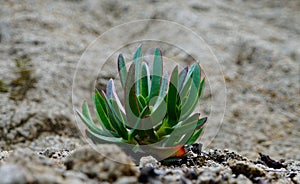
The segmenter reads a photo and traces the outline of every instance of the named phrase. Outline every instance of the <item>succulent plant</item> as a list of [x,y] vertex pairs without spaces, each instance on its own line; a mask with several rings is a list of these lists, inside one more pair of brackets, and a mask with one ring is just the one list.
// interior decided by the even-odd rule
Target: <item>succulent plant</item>
[[162,150],[171,148],[171,150],[180,149],[182,145],[189,145],[194,143],[200,135],[207,118],[201,118],[199,113],[193,113],[203,91],[205,82],[205,78],[201,79],[201,69],[198,63],[194,63],[190,68],[186,67],[179,72],[177,65],[173,70],[169,78],[163,72],[162,52],[157,48],[154,53],[154,58],[152,66],[152,72],[150,73],[148,62],[143,61],[142,52],[142,47],[139,46],[134,56],[133,61],[128,70],[127,70],[124,58],[121,53],[118,58],[118,70],[122,87],[124,91],[124,103],[122,104],[117,95],[113,79],[110,79],[107,84],[106,91],[100,90],[96,90],[92,96],[95,108],[97,123],[95,123],[90,113],[87,103],[83,102],[82,112],[76,111],[81,119],[88,128],[86,131],[87,135],[95,142],[125,143],[132,144],[136,147],[143,145],[155,145],[155,147]]

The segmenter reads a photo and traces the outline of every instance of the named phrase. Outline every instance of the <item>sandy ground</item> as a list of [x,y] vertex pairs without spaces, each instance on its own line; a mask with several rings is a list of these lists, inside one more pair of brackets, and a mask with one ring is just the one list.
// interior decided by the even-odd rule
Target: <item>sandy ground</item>
[[[289,159],[300,160],[300,74],[300,4],[299,0],[279,1],[241,1],[237,0],[217,1],[147,1],[76,0],[52,1],[4,1],[0,4],[0,98],[1,102],[0,113],[0,147],[3,152],[30,146],[32,149],[39,150],[52,145],[45,142],[47,136],[59,136],[62,140],[71,138],[74,145],[82,144],[73,114],[72,97],[72,81],[78,61],[90,43],[110,28],[130,21],[144,19],[162,19],[176,22],[189,28],[201,36],[210,47],[219,61],[223,74],[223,81],[211,76],[208,90],[213,87],[214,91],[206,90],[200,105],[201,113],[209,116],[211,106],[216,99],[222,101],[222,97],[227,99],[225,113],[222,105],[214,107],[218,118],[224,116],[219,132],[217,123],[207,128],[204,139],[211,141],[211,136],[216,135],[207,148],[214,148],[234,150],[249,158],[256,159],[259,151],[278,159]],[[132,30],[124,30],[124,35],[115,35],[106,43],[117,42],[122,37],[134,39],[153,34],[164,40],[169,34],[162,26],[155,25],[132,27]],[[84,98],[89,98],[90,72],[95,66],[85,65],[80,67],[81,77],[88,80],[78,80],[76,94],[81,97],[74,100],[76,105],[81,104]],[[182,64],[191,64],[190,56],[171,46],[161,46],[154,43],[155,47],[163,47],[165,56],[173,57]],[[109,78],[114,76],[114,58],[98,76],[101,86]],[[181,32],[174,31],[170,33],[175,42],[179,42],[191,49],[195,43],[186,43]],[[122,50],[130,58],[136,45],[134,44]],[[211,56],[203,52],[200,62],[209,61]],[[113,52],[112,48],[106,47],[101,56]],[[96,62],[98,58],[91,56],[85,57]],[[207,71],[215,71],[212,65]],[[69,149],[76,149],[75,145]]]

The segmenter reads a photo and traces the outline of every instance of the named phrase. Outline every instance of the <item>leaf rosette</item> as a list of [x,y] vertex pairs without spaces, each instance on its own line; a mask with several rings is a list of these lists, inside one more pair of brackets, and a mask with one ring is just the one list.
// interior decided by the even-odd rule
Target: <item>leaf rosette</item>
[[155,49],[151,73],[148,62],[143,61],[142,48],[140,45],[134,55],[133,61],[127,69],[124,57],[121,53],[118,58],[118,70],[121,83],[124,93],[124,101],[122,104],[117,94],[113,79],[109,79],[105,92],[102,90],[96,90],[92,96],[97,122],[93,119],[86,102],[83,103],[81,112],[76,111],[82,121],[87,127],[86,132],[87,136],[92,139],[94,143],[114,143],[119,145],[125,143],[132,145],[131,150],[134,152],[146,152],[161,157],[167,157],[176,154],[181,149],[183,145],[191,145],[199,138],[207,120],[207,117],[200,118],[200,113],[194,113],[195,108],[198,103],[204,88],[205,82],[205,77],[202,77],[202,72],[198,63],[194,63],[190,68],[186,67],[179,72],[178,66],[175,67],[169,76],[163,74],[163,61],[161,49]]

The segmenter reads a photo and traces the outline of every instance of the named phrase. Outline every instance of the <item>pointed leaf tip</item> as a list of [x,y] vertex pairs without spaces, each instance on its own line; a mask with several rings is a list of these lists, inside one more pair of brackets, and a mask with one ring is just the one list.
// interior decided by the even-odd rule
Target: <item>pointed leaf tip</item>
[[127,75],[127,71],[125,62],[124,58],[122,54],[120,54],[118,58],[118,69],[119,75],[121,82],[123,88],[124,88],[126,80]]
[[155,51],[154,59],[152,69],[152,82],[150,94],[149,101],[152,97],[157,96],[158,96],[160,91],[162,77],[163,71],[162,57],[160,49],[156,48]]
[[113,98],[113,94],[114,86],[113,80],[114,79],[110,78],[107,84],[106,89],[106,95],[108,99]]

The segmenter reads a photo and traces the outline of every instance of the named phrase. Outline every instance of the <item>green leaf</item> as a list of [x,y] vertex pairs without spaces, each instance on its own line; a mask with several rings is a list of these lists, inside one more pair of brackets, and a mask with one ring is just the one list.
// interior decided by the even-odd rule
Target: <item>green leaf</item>
[[203,130],[203,128],[198,129],[200,130],[196,130],[186,143],[186,145],[190,145],[194,143],[195,143],[195,142],[199,137],[201,134]]
[[118,143],[123,142],[123,139],[121,138],[113,137],[109,137],[98,134],[91,131],[90,130],[86,130],[86,132],[87,136],[91,138],[92,139],[94,143],[103,143],[105,141],[109,142]]
[[198,120],[196,128],[193,134],[189,139],[186,144],[189,145],[193,144],[199,137],[200,136],[203,129],[203,127],[207,120],[207,117],[203,117],[205,118],[202,118]]
[[[128,133],[126,128],[125,127],[125,123],[121,121],[121,120],[118,116],[117,111],[110,102],[116,102],[113,100],[109,101],[106,96],[103,90],[101,94],[104,99],[106,103],[109,108],[108,115],[110,119],[111,124],[114,130],[122,137],[126,140],[128,137]],[[116,106],[118,105],[116,104],[115,104]]]
[[182,106],[181,110],[180,119],[181,120],[185,119],[187,117],[191,114],[194,109],[195,105],[197,104],[198,98],[197,99],[198,95],[198,89],[197,89],[193,86],[191,86],[190,92],[187,98]]
[[155,126],[160,123],[161,123],[167,112],[167,107],[166,103],[163,99],[161,100],[157,100],[158,102],[153,108],[151,113],[150,115],[152,119],[152,123],[154,127]]
[[126,127],[127,123],[126,115],[125,115],[119,107],[119,106],[116,101],[115,99],[109,99],[109,103],[111,104],[111,108],[114,114],[118,120],[118,123],[119,121],[122,125],[122,127]]
[[[78,115],[82,121],[89,129],[95,133],[105,136],[116,136],[118,135],[114,134],[111,132],[106,131],[102,130],[95,125],[95,123],[83,114],[82,114],[78,111],[76,111]],[[83,106],[83,108],[87,108],[85,107],[84,106],[86,106],[87,105],[83,105]]]
[[108,110],[107,110],[105,101],[101,95],[100,94],[98,90],[96,90],[94,96],[93,94],[94,105],[96,109],[96,112],[99,123],[105,128],[109,130],[114,131],[114,129],[112,125],[108,116]]
[[187,129],[191,127],[193,127],[194,130],[197,126],[197,124],[200,114],[201,113],[196,113],[194,114],[182,121],[174,127],[176,128],[174,129],[178,129],[177,130],[185,132],[185,129]]
[[[145,124],[147,124],[151,123],[151,118],[146,118],[142,119],[144,115],[145,116],[148,112],[146,111],[149,111],[148,107],[146,106],[142,111],[139,116],[134,123],[130,128],[131,130],[129,132],[128,138],[131,142],[132,140],[133,142],[134,136],[138,134],[139,135],[143,134],[146,130],[144,130]],[[153,129],[153,133],[155,134]],[[158,136],[156,136],[154,136],[156,137]],[[140,129],[142,130],[139,130]]]
[[207,117],[203,117],[205,118],[202,118],[198,120],[196,129],[201,128],[203,127],[207,120]]
[[199,100],[200,81],[201,74],[200,67],[196,62],[191,68],[192,73],[191,74],[193,80],[192,81],[190,88],[188,97],[183,103],[181,111],[181,115],[180,120],[182,120],[189,116],[193,111]]
[[93,122],[90,112],[88,107],[87,102],[84,102],[82,106],[82,113],[84,116],[85,117],[91,122]]
[[109,99],[113,99],[115,100],[117,104],[119,109],[124,113],[125,113],[125,111],[120,101],[116,92],[115,86],[113,81],[111,78],[108,82],[106,89],[106,97]]
[[146,100],[142,95],[138,95],[137,100],[138,98],[138,102],[140,109],[144,109],[147,105],[147,101]]
[[190,135],[192,135],[196,127],[199,116],[199,114],[195,114],[183,121],[178,124],[178,126],[174,127],[174,130],[166,140],[164,144],[166,146],[173,146],[179,144],[184,144],[190,137]]
[[199,100],[203,92],[205,84],[205,79],[204,77],[202,81],[201,80],[199,91],[198,96]]
[[159,138],[161,138],[167,135],[171,134],[174,129],[174,128],[169,127],[161,126],[157,132],[155,133],[157,134]]
[[180,105],[183,105],[186,99],[188,99],[188,95],[191,87],[192,82],[193,78],[192,80],[192,75],[187,75],[184,83],[182,88],[180,92]]
[[130,127],[134,127],[135,124],[134,124],[138,119],[140,112],[138,101],[135,90],[136,90],[134,78],[135,72],[135,66],[136,65],[132,64],[129,69],[126,81],[125,90],[125,96],[124,94],[125,102],[125,109],[128,125]]
[[188,72],[188,67],[186,67],[180,72],[178,82],[178,91],[180,92],[183,86],[186,76]]
[[125,87],[125,84],[127,75],[127,71],[125,62],[124,58],[122,54],[120,54],[118,58],[118,69],[121,83],[123,88]]
[[167,95],[168,87],[168,83],[167,76],[164,76],[161,80],[161,85],[158,97],[156,103],[157,104],[161,103],[162,100],[164,100],[166,95]]
[[[170,79],[169,86],[169,90],[167,96],[167,109],[168,115],[170,122],[177,122],[178,118],[178,115],[176,110],[176,106],[178,94],[177,87],[178,89],[178,66],[176,66],[173,71]],[[171,126],[173,126],[172,124]]]
[[142,86],[141,93],[144,98],[147,98],[149,94],[150,86],[150,77],[148,65],[145,63],[143,63],[142,66],[142,79],[141,77]]
[[140,45],[137,50],[134,56],[135,72],[136,91],[137,96],[138,95],[142,93],[142,82],[141,78],[142,78],[141,72],[142,68],[142,45]]
[[153,97],[159,95],[161,83],[163,70],[162,55],[161,51],[157,48],[155,49],[153,65],[152,70],[152,79],[151,90],[149,100]]

